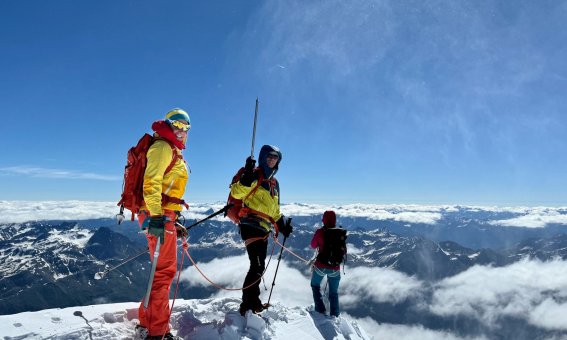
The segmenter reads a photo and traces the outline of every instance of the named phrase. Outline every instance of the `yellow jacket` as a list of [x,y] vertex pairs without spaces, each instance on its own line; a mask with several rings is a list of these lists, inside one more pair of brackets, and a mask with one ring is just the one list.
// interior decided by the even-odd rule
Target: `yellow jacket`
[[147,153],[147,163],[144,175],[143,188],[144,205],[141,209],[149,212],[150,216],[163,215],[163,209],[178,211],[182,210],[182,204],[169,202],[162,205],[162,193],[174,198],[182,198],[184,194],[189,175],[187,165],[181,156],[181,152],[178,148],[174,147],[179,156],[171,170],[164,175],[166,170],[173,158],[173,151],[171,146],[164,140],[159,139],[152,144]]
[[[252,182],[250,187],[242,185],[239,181],[231,185],[231,194],[234,198],[243,200],[243,206],[248,207],[253,210],[258,211],[270,216],[274,221],[278,221],[281,217],[278,193],[277,195],[271,196],[270,192],[260,185],[253,194],[246,198],[246,197],[256,186],[258,181],[256,180]],[[272,228],[272,223],[262,216],[258,216],[261,218],[260,225],[269,232]]]

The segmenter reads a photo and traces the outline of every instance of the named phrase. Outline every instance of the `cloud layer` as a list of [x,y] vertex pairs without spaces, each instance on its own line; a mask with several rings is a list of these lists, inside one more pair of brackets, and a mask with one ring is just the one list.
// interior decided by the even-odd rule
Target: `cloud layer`
[[[337,205],[305,204],[294,203],[283,204],[281,208],[283,213],[288,216],[310,216],[317,217],[321,216],[325,210],[335,210],[339,219],[353,217],[379,221],[395,221],[411,223],[419,223],[435,225],[442,219],[444,214],[459,212],[461,210],[467,212],[480,212],[509,213],[516,216],[505,219],[493,219],[487,222],[493,225],[512,227],[543,228],[548,224],[560,224],[567,225],[567,208],[541,207],[492,207],[467,206],[397,205],[359,204]],[[117,202],[75,201],[5,201],[0,201],[0,223],[14,223],[41,220],[75,220],[101,218],[114,218],[118,211]],[[190,203],[190,210],[182,212],[187,219],[201,219],[225,206],[223,201],[215,203]],[[217,220],[227,221],[229,220],[218,216]]]
[[441,316],[464,315],[477,319],[488,327],[498,327],[498,320],[504,317],[511,317],[523,319],[534,326],[550,330],[567,330],[563,316],[567,315],[567,276],[558,274],[567,272],[567,262],[559,260],[548,262],[532,261],[524,260],[505,267],[495,268],[490,267],[476,266],[453,277],[442,280],[434,288],[433,299],[429,309],[433,313]]
[[[487,330],[499,328],[505,318],[519,319],[535,327],[550,331],[567,331],[564,317],[567,313],[567,277],[557,274],[567,272],[567,262],[559,260],[545,262],[524,260],[505,267],[496,268],[484,266],[475,266],[464,272],[432,284],[417,279],[387,268],[368,268],[364,267],[348,268],[346,274],[342,277],[340,287],[340,301],[343,308],[354,308],[363,301],[370,304],[387,303],[395,305],[410,301],[415,310],[449,319],[459,316],[475,319]],[[289,266],[284,259],[280,265],[272,298],[289,306],[300,305],[311,305],[310,272],[307,267],[300,271]],[[248,259],[245,255],[198,264],[202,271],[210,276],[218,284],[235,288],[239,288],[248,269]],[[427,330],[423,326],[387,325],[376,334],[390,334],[394,333],[423,334],[427,340],[444,334],[455,339],[459,338],[449,332]],[[205,286],[209,285],[194,268],[189,268],[182,273],[183,280],[195,286]],[[267,300],[276,263],[271,263],[265,277],[266,290],[262,289],[262,299]],[[238,291],[218,291],[214,297],[239,297],[242,292]],[[371,328],[373,320],[366,320]],[[408,334],[401,339],[411,339]]]

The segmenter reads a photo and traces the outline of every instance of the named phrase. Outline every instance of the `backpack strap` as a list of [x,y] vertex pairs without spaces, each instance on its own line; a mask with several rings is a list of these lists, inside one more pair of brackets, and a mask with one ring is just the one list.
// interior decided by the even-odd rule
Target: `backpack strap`
[[[244,206],[239,210],[239,217],[244,217],[250,214],[256,215],[270,222],[274,227],[277,233],[279,232],[277,224],[275,220],[269,215],[257,210]],[[248,198],[253,196],[264,181],[263,173],[260,170],[259,177],[256,184],[252,190],[242,199],[243,204]]]
[[242,200],[243,202],[249,198],[249,197],[253,196],[263,181],[263,176],[262,172],[259,172],[259,177],[255,186]]
[[166,142],[171,148],[172,152],[172,159],[170,163],[166,169],[164,173],[164,175],[171,171],[171,170],[175,164],[178,159],[183,159],[181,155],[179,155],[179,154],[176,147],[173,143],[166,139],[162,137],[155,137],[154,139],[154,143],[158,140],[162,140]]
[[183,205],[188,211],[189,207],[189,206],[183,199],[172,197],[162,193],[162,205],[166,203],[174,203]]

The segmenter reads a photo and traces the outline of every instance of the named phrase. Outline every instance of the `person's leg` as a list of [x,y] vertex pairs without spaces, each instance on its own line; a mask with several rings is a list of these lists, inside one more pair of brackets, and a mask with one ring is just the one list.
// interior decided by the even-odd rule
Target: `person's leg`
[[243,286],[241,313],[250,309],[255,310],[262,306],[260,298],[260,289],[259,287],[261,278],[265,269],[265,259],[267,251],[267,240],[258,239],[254,241],[253,238],[260,238],[264,236],[261,231],[249,226],[241,226],[241,235],[243,240],[250,242],[246,247],[250,263],[249,269],[244,281]]
[[339,317],[340,312],[339,301],[338,290],[341,277],[340,274],[340,270],[333,271],[329,270],[327,276],[329,287],[329,295],[330,311],[330,315]]
[[325,313],[325,306],[323,302],[320,287],[321,282],[324,276],[320,269],[313,267],[311,282],[311,288],[312,288],[315,310],[320,313]]
[[[174,223],[176,216],[173,211],[166,211],[165,216],[170,219],[165,224],[165,231],[164,242],[160,247],[159,255],[150,293],[148,308],[144,308],[143,303],[143,299],[139,310],[140,324],[148,329],[149,335],[162,335],[169,332],[169,290],[177,269],[177,244],[176,231]],[[154,253],[157,243],[157,238],[152,235],[147,235],[150,252],[150,257],[153,262]]]

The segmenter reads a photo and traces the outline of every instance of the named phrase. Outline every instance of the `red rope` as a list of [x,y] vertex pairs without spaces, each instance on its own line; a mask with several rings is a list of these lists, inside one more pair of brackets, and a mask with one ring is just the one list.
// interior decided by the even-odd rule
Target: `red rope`
[[[221,286],[210,279],[206,276],[198,266],[194,260],[191,256],[188,250],[189,246],[187,242],[187,248],[184,247],[184,251],[187,255],[193,265],[201,275],[204,278],[213,286],[218,289],[222,290],[233,291],[238,291],[242,290],[247,289],[259,282],[265,274],[273,255],[275,247],[275,243],[273,244],[272,249],[269,260],[265,267],[264,271],[260,277],[255,281],[249,285],[245,287],[241,288],[228,288]],[[265,240],[269,235],[268,233],[265,237],[260,237],[247,240],[247,241],[251,240],[251,242],[246,242],[246,246],[253,242],[261,240]]]
[[308,264],[309,260],[307,260],[298,255],[282,244],[281,244],[277,238],[274,238],[275,242],[276,243],[282,247],[285,250],[294,256],[303,261]]
[[[182,255],[178,271],[174,294],[171,307],[170,306],[170,311],[168,316],[168,320],[166,326],[170,324],[169,323],[172,313],[175,302],[177,296],[179,285],[181,272],[183,268],[184,258]],[[183,237],[182,242],[182,246],[184,249],[188,246],[184,238]],[[164,340],[165,334],[165,330],[164,328],[164,333],[162,337],[162,340]]]

